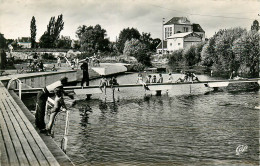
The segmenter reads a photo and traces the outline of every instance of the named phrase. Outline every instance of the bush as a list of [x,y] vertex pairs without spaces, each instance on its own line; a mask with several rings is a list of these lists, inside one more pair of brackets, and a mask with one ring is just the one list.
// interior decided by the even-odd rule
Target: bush
[[54,55],[51,53],[47,54],[49,53],[44,53],[42,56],[43,59],[50,60],[55,60],[56,59]]
[[128,68],[128,71],[136,72],[139,71],[137,72],[142,71],[145,69],[145,65],[144,65],[140,63],[133,63],[135,64],[131,64]]

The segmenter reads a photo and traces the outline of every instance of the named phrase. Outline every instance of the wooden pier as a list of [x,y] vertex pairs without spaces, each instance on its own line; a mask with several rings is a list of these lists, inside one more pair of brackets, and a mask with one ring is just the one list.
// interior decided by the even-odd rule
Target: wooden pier
[[28,166],[26,165],[37,166],[54,166],[63,165],[58,162],[41,137],[37,132],[32,124],[28,119],[20,107],[8,91],[0,81],[0,133],[1,157],[1,166],[12,166],[21,165]]

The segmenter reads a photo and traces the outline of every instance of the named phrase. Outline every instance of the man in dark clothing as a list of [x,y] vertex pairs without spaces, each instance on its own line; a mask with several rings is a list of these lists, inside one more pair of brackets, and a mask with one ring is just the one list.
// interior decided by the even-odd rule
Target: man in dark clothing
[[89,80],[88,65],[88,59],[86,59],[81,66],[81,70],[83,70],[83,77],[81,83],[82,88],[85,81],[86,82],[86,86],[89,86]]

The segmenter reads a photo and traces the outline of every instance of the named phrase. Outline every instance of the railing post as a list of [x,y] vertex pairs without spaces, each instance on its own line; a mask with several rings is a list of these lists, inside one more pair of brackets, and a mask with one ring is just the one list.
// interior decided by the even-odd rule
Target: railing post
[[22,97],[22,83],[19,79],[18,81],[19,85],[19,96],[21,100]]

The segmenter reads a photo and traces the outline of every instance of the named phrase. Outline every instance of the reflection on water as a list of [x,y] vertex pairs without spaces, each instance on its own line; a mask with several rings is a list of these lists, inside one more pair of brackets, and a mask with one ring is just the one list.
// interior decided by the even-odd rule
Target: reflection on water
[[[121,88],[120,92],[116,92],[114,100],[108,91],[107,99],[102,95],[93,95],[91,100],[85,100],[86,96],[77,96],[78,98],[71,110],[69,137],[69,142],[67,152],[68,155],[76,165],[183,165],[258,165],[259,155],[259,110],[255,109],[255,106],[259,106],[259,91],[253,92],[249,92],[229,93],[225,91],[221,92],[210,92],[202,85],[194,85],[190,86],[176,86],[167,93],[163,91],[162,96],[156,96],[151,92],[146,92],[141,88]],[[119,83],[132,83],[136,81],[136,74],[118,77]],[[236,156],[236,148],[240,145],[247,145],[249,149]],[[202,80],[210,79],[205,76],[198,76]],[[54,137],[58,141],[60,137]],[[92,85],[97,83],[92,82]],[[59,134],[62,135],[63,131]]]

